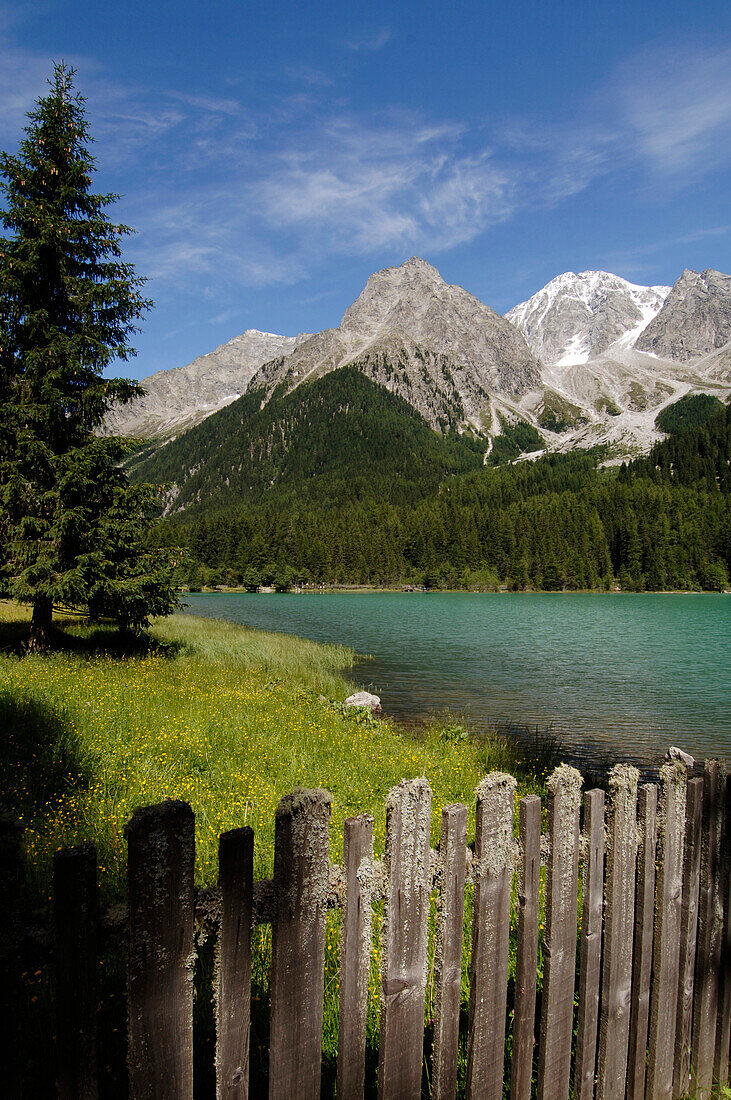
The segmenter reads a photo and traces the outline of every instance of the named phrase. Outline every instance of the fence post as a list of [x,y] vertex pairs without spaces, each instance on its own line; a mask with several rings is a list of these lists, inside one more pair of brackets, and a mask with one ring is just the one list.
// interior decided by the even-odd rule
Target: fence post
[[243,827],[223,833],[219,839],[219,886],[221,894],[221,918],[216,957],[215,990],[216,1032],[216,1078],[217,1100],[246,1100],[249,1093],[250,1014],[251,1004],[251,948],[254,836],[252,828]]
[[188,803],[172,800],[137,810],[125,828],[128,844],[129,920],[128,1001],[129,1029],[128,1065],[131,1100],[192,1100],[193,1084],[192,1015],[193,1011],[194,815]]
[[724,915],[724,927],[721,960],[721,986],[719,992],[719,999],[715,1057],[714,1064],[714,1079],[721,1083],[727,1082],[729,1074],[729,1050],[731,1035],[731,777],[726,776],[724,783],[724,819],[722,880]]
[[549,848],[545,910],[544,969],[539,1053],[538,1100],[566,1100],[569,1094],[577,927],[579,820],[582,778],[577,770],[567,765],[559,765],[548,779],[548,836]]
[[455,804],[444,808],[442,814],[439,854],[434,966],[435,982],[434,1039],[432,1066],[432,1097],[436,1100],[450,1100],[456,1095],[464,924],[466,864],[467,806]]
[[373,868],[373,817],[369,814],[362,814],[344,821],[344,868],[346,888],[341,927],[340,990],[337,1077],[337,1096],[362,1098],[364,1092],[368,981],[370,960],[372,915],[371,906]]
[[511,1100],[530,1100],[532,1079],[533,1054],[535,1041],[535,1020],[539,918],[541,803],[539,796],[529,795],[520,799],[519,814],[520,860],[518,874],[517,897],[516,968],[511,1077]]
[[0,1061],[3,1091],[8,1100],[20,1100],[22,1091],[21,1035],[19,1006],[22,998],[22,964],[21,960],[22,944],[21,911],[25,877],[25,862],[22,827],[10,818],[2,816],[0,820],[0,876],[4,897],[3,911],[4,915],[2,935],[0,935]]
[[378,1100],[418,1100],[421,1094],[424,1017],[427,959],[429,902],[431,885],[430,849],[431,790],[425,778],[404,780],[390,791],[386,802],[387,820],[385,863],[387,887],[382,934],[381,1016],[378,1077]]
[[64,1100],[95,1100],[98,1094],[97,1049],[98,979],[97,940],[97,854],[94,845],[88,844],[56,852],[54,859],[54,910],[56,981],[55,1000],[58,1097]]
[[605,796],[603,790],[590,790],[584,796],[583,861],[581,947],[574,1092],[575,1100],[593,1100],[595,1083],[601,966],[603,905],[604,831]]
[[512,776],[494,771],[484,778],[477,787],[475,855],[473,865],[474,895],[473,909],[466,1095],[491,1100],[501,1100],[503,1087],[511,890],[514,863],[513,818],[516,782]]
[[654,925],[655,869],[657,838],[657,812],[658,788],[655,783],[640,787],[638,799],[638,821],[639,833],[632,980],[632,996],[627,1087],[627,1100],[644,1100],[645,1088]]
[[653,964],[653,979],[650,1010],[649,1045],[646,1092],[647,1100],[668,1100],[672,1097],[674,1050],[678,992],[684,834],[686,794],[686,768],[682,763],[676,762],[661,767],[662,793],[660,798]]
[[699,893],[701,850],[701,838],[703,799],[703,780],[699,776],[688,781],[686,792],[686,819],[684,840],[683,883],[680,942],[678,1005],[676,1019],[676,1034],[673,1079],[673,1095],[676,1100],[687,1093],[690,1081],[691,1038]]
[[328,831],[332,799],[325,790],[297,790],[279,801],[276,812],[274,870],[275,912],[271,977],[271,1021],[269,1067],[269,1100],[317,1100],[320,1094],[326,906],[329,883]]
[[695,994],[693,1016],[692,1065],[696,1093],[699,1098],[708,1097],[712,1085],[717,1021],[720,965],[723,930],[723,907],[721,895],[721,838],[723,819],[721,800],[723,774],[718,760],[707,760],[704,767],[703,832],[701,859]]
[[607,824],[605,894],[605,914],[601,1009],[597,1082],[597,1100],[624,1100],[626,1079],[631,997],[632,959],[631,948],[634,930],[637,841],[636,805],[639,774],[636,768],[628,765],[615,765],[609,775],[609,819]]

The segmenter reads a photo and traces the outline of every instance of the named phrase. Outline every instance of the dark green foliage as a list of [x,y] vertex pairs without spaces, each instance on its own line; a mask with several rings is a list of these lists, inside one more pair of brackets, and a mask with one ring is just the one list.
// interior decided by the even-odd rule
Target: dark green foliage
[[[626,590],[725,589],[731,569],[731,496],[717,481],[682,486],[643,459],[621,470],[596,468],[603,452],[576,452],[490,469],[485,468],[444,481],[438,492],[404,504],[362,499],[337,505],[313,500],[292,503],[284,510],[266,497],[256,504],[200,517],[183,525],[164,523],[154,535],[159,545],[187,543],[194,558],[208,568],[225,565],[250,583],[270,583],[274,573],[271,561],[286,562],[299,580],[334,583],[394,584],[408,582],[435,587],[491,588],[499,584],[512,589],[607,589],[618,584]],[[731,449],[725,435],[726,468]]]
[[432,430],[416,410],[403,399],[366,378],[357,368],[345,367],[283,395],[275,395],[262,407],[262,393],[252,391],[133,467],[133,476],[177,484],[176,508],[186,507],[188,515],[246,501],[258,502],[264,495],[280,507],[300,505],[308,500],[336,504],[361,500],[387,500],[402,504],[435,492],[446,476],[481,467],[486,441],[451,433],[443,435]]
[[712,417],[722,411],[724,407],[722,402],[716,397],[706,394],[688,394],[672,404],[665,407],[657,416],[655,422],[658,429],[668,434],[702,426]]
[[31,646],[43,647],[49,640],[53,603],[70,604],[113,616],[126,626],[145,622],[148,614],[171,609],[174,603],[169,570],[161,555],[152,556],[140,546],[156,502],[151,488],[131,487],[117,468],[125,447],[119,440],[98,438],[95,433],[112,401],[125,401],[141,391],[135,384],[122,379],[103,379],[104,368],[135,353],[128,343],[148,302],[141,294],[142,281],[121,258],[120,238],[131,230],[111,222],[104,211],[117,196],[92,194],[89,189],[94,168],[82,97],[72,93],[73,71],[58,64],[47,96],[38,101],[16,156],[0,155],[0,182],[6,203],[0,218],[9,235],[0,240],[0,534],[5,552],[0,568],[2,591],[34,605]]
[[544,447],[546,441],[533,426],[523,421],[518,421],[512,424],[502,421],[503,432],[495,437],[487,461],[489,465],[498,465],[517,458],[522,454],[538,450]]
[[689,427],[673,432],[668,439],[656,444],[647,457],[634,462],[628,475],[623,471],[622,476],[646,476],[656,481],[665,481],[678,485],[704,487],[711,491],[718,488],[726,495],[731,489],[731,405],[725,405],[713,398],[709,398],[713,403],[711,415],[699,426]]

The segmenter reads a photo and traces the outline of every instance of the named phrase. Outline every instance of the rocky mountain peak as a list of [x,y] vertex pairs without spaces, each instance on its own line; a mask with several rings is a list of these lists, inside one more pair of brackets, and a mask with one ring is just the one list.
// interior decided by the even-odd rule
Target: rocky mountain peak
[[554,278],[532,298],[515,306],[506,314],[506,318],[521,331],[532,351],[548,366],[567,366],[584,364],[601,354],[617,340],[624,337],[630,343],[659,310],[670,288],[665,286],[642,286],[631,283],[614,274],[597,270],[578,272],[566,272]]
[[731,276],[712,269],[707,269],[701,273],[686,268],[678,279],[666,297],[662,308],[636,341],[635,346],[638,350],[682,362],[706,355],[728,344],[731,339]]
[[[270,394],[283,383],[290,390],[305,381],[349,364],[369,364],[365,368],[375,378],[376,362],[388,388],[412,402],[435,426],[442,423],[431,402],[418,396],[425,390],[443,387],[442,372],[446,368],[455,379],[457,406],[469,418],[478,419],[489,403],[490,390],[520,395],[540,382],[540,368],[519,332],[499,315],[461,287],[447,284],[434,266],[416,256],[398,266],[386,268],[371,275],[362,292],[345,312],[339,327],[315,335],[289,355],[265,365],[251,382]],[[432,373],[438,359],[439,379],[423,377]]]

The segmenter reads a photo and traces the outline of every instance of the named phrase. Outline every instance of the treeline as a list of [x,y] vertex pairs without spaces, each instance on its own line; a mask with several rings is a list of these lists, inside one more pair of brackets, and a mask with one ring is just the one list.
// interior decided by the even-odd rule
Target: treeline
[[272,584],[286,588],[292,581],[389,585],[409,582],[434,587],[494,588],[559,590],[606,589],[619,585],[624,590],[702,589],[721,590],[728,586],[731,567],[731,509],[730,505],[731,409],[724,407],[703,425],[677,434],[656,446],[648,457],[616,469],[598,469],[601,452],[576,452],[455,476],[425,499],[403,503],[373,499],[342,503],[288,502],[284,509],[274,496],[182,524],[163,523],[155,534],[158,544],[183,545],[189,554],[178,579],[191,584]]

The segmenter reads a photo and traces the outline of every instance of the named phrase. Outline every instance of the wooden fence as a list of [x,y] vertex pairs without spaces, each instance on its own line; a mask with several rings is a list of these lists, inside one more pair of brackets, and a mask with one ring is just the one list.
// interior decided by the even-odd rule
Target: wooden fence
[[[328,862],[330,796],[323,790],[298,790],[281,801],[276,811],[274,879],[253,882],[253,830],[238,828],[220,837],[218,889],[197,898],[218,929],[215,989],[217,1098],[248,1097],[252,926],[272,923],[269,1097],[273,1100],[307,1100],[320,1096],[326,910],[342,907],[337,1095],[350,1100],[364,1093],[368,972],[371,960],[373,904],[383,903],[378,1094],[385,1100],[455,1097],[457,1086],[465,901],[471,890],[466,1096],[499,1100],[509,1091],[512,1100],[569,1100],[638,1100],[710,1095],[713,1082],[728,1082],[731,1015],[731,920],[729,860],[731,852],[731,785],[718,761],[709,761],[698,777],[677,762],[662,767],[660,783],[639,787],[636,768],[618,764],[610,774],[608,788],[583,794],[580,773],[563,764],[550,777],[545,836],[541,836],[541,801],[535,796],[520,798],[515,840],[515,779],[493,772],[476,789],[475,846],[467,846],[467,807],[458,804],[443,809],[439,852],[430,849],[431,791],[425,779],[405,780],[388,794],[385,858],[373,860],[373,819],[366,813],[345,821],[343,867]],[[138,810],[128,824],[128,1063],[130,1097],[187,1100],[193,1096],[193,980],[195,963],[194,816],[187,803],[172,801]],[[58,1094],[76,1100],[97,1097],[97,941],[96,852],[90,845],[57,853],[54,886]],[[21,881],[15,834],[8,830],[0,839],[0,858],[10,920],[0,959],[4,1035],[13,1036],[12,998],[19,992],[13,969],[13,898]],[[431,921],[434,994],[433,1045],[425,1068],[424,1029],[432,897],[437,917]],[[10,1044],[2,1095],[17,1096]],[[511,908],[515,922],[515,978],[509,981]]]

